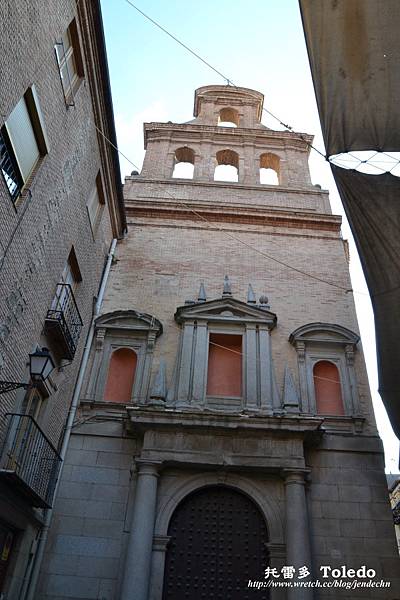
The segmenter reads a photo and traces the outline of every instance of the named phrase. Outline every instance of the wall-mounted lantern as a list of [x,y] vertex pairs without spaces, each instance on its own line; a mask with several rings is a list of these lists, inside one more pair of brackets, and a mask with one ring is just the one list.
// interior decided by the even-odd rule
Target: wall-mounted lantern
[[49,375],[55,367],[55,365],[48,349],[44,347],[42,349],[38,349],[33,353],[29,354],[30,382],[26,383],[27,382],[22,383],[6,381],[0,381],[0,394],[20,388],[29,389],[35,387],[46,380]]

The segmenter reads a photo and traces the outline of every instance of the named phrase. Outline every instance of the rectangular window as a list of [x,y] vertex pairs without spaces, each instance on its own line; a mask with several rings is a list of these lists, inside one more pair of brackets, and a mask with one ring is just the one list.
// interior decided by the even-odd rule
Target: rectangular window
[[1,171],[10,193],[14,201],[17,199],[24,185],[31,176],[41,157],[48,153],[48,144],[44,128],[44,124],[36,91],[33,85],[26,92],[16,105],[0,130],[0,159]]
[[105,202],[100,172],[99,172],[96,178],[96,183],[90,195],[89,199],[87,203],[87,210],[92,231],[94,236],[100,222],[103,209]]
[[74,248],[72,248],[70,252],[66,263],[58,283],[55,295],[52,302],[51,310],[57,310],[65,312],[71,310],[71,306],[75,303],[73,296],[76,291],[78,284],[82,281],[82,277]]
[[209,339],[208,371],[207,386],[207,396],[233,397],[242,397],[242,335],[236,335],[216,333],[211,333]]
[[79,42],[79,38],[75,20],[73,20],[59,42],[56,42],[55,49],[59,70],[62,85],[66,103],[69,107],[74,105],[74,95],[80,84],[83,74],[83,68]]

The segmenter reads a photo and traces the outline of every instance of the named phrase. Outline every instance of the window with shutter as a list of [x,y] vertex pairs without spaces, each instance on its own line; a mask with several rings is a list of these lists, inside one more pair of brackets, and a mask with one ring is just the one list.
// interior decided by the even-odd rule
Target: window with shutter
[[0,130],[0,168],[3,177],[13,201],[17,200],[25,185],[31,177],[40,160],[48,151],[48,142],[44,128],[44,121],[40,108],[37,94],[34,85],[25,92],[14,108]]
[[55,44],[55,51],[62,85],[66,104],[69,106],[74,106],[74,96],[80,84],[83,74],[83,69],[79,43],[79,38],[75,20],[73,20],[63,35],[61,40]]

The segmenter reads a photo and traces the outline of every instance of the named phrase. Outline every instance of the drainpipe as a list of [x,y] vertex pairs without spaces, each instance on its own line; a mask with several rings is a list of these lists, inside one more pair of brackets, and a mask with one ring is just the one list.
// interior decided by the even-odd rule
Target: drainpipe
[[[94,335],[94,330],[95,320],[100,311],[117,243],[117,239],[114,238],[111,244],[105,269],[102,278],[98,296],[95,305],[94,312],[89,330],[76,384],[69,412],[61,449],[60,454],[62,460],[59,475],[56,483],[53,500],[53,506],[58,490],[59,484],[61,480],[62,470],[76,413],[79,403],[80,394],[88,361]],[[21,598],[25,600],[33,600],[34,598],[49,531],[53,514],[53,509],[51,508],[46,511],[44,524],[42,528],[35,556],[32,562],[31,572],[26,574],[21,594]]]

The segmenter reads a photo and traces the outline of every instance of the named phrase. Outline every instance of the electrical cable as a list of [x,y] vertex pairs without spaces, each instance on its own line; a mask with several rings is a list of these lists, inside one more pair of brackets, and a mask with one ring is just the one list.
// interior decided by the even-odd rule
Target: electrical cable
[[[356,293],[368,296],[366,292],[357,291],[324,279],[297,268],[262,251],[229,232],[223,228],[217,225],[212,223],[205,217],[199,213],[182,200],[177,198],[167,190],[164,192],[174,200],[177,201],[184,206],[199,218],[228,237],[252,250],[262,256],[298,273],[320,282],[342,290],[348,293]],[[105,135],[95,124],[95,126],[98,132],[105,138],[107,142],[123,156],[134,168],[140,172],[140,168],[131,160],[120,151]]]
[[[170,32],[157,21],[151,17],[139,8],[130,0],[124,0],[129,5],[150,22],[205,65],[217,74],[230,86],[235,88],[239,87],[234,82],[196,52]],[[339,155],[335,155],[336,158],[329,157],[318,149],[312,143],[308,141],[302,133],[295,131],[293,127],[283,122],[282,120],[269,110],[263,107],[263,111],[277,121],[282,126],[289,131],[295,134],[309,147],[315,151],[328,162],[336,165],[335,161]],[[387,172],[391,173],[392,170],[400,164],[400,160],[394,157],[390,157],[398,162],[388,171],[383,169],[375,164],[369,163],[371,165],[385,173]],[[372,157],[366,160],[362,160],[353,156],[360,163],[353,169],[355,170],[362,164],[368,164]],[[341,153],[344,154],[348,154],[352,157],[351,153]]]
[[[227,77],[220,71],[203,58],[197,53],[171,33],[158,22],[145,13],[129,0],[125,0],[128,4],[149,21],[167,35],[191,54],[216,73],[230,86],[236,88],[240,87],[235,84],[231,79]],[[263,107],[262,111],[269,115],[285,128],[296,135],[311,148],[319,154],[326,160],[328,160],[325,154],[311,144],[301,133],[297,132],[289,125],[284,123],[280,118],[264,107]]]

